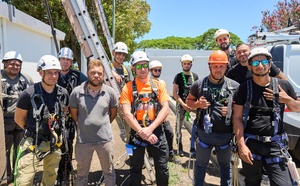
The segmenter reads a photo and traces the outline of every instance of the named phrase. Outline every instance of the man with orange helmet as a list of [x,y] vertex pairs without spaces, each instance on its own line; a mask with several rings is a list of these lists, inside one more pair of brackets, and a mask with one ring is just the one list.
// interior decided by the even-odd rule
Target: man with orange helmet
[[225,52],[219,50],[212,53],[209,58],[208,65],[210,73],[207,77],[197,80],[192,86],[189,94],[186,100],[188,107],[197,109],[197,122],[194,122],[197,128],[198,137],[196,141],[196,163],[194,169],[194,185],[197,186],[203,185],[207,166],[210,158],[212,148],[215,148],[217,159],[220,166],[220,173],[221,181],[220,185],[231,185],[231,156],[232,146],[231,144],[233,131],[232,130],[233,126],[231,118],[233,94],[239,85],[238,83],[224,76],[227,69],[228,62],[228,58]]

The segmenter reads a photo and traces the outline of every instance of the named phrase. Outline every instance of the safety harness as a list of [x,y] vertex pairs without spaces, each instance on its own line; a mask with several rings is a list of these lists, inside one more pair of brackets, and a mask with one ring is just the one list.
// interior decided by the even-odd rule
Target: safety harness
[[[64,112],[67,105],[67,95],[63,94],[61,86],[56,85],[57,93],[56,100],[54,106],[54,113],[50,113],[49,109],[45,103],[43,94],[42,93],[42,88],[40,83],[35,83],[34,88],[35,92],[31,97],[31,103],[33,107],[33,117],[36,121],[36,132],[27,130],[25,132],[25,138],[30,137],[34,139],[34,141],[32,145],[28,147],[30,151],[35,153],[36,157],[41,160],[57,148],[59,148],[62,144],[62,140],[66,141],[67,134],[65,134],[65,114]],[[42,140],[46,142],[50,141],[50,150],[46,152],[40,152],[37,147],[41,144]],[[63,154],[68,151],[68,147],[66,147],[66,152],[63,152]],[[46,133],[50,131],[50,135]]]
[[[203,122],[204,127],[204,131],[208,134],[212,132],[212,129],[213,125],[210,121],[210,106],[209,108],[205,110],[205,111],[201,109],[197,109],[196,119],[194,121],[192,130],[191,143],[190,153],[195,153],[195,142],[196,142],[204,148],[210,148],[215,147],[216,150],[221,149],[225,149],[231,146],[232,145],[232,141],[231,141],[227,144],[220,146],[213,146],[205,143],[201,141],[200,140],[197,136],[197,126],[203,113],[204,113],[204,124]],[[231,121],[232,109],[232,101],[234,92],[233,91],[233,87],[231,86],[231,82],[228,78],[224,77],[224,82],[222,88],[221,87],[222,92],[220,93],[224,98],[218,101],[220,102],[218,103],[227,104],[227,108],[228,107],[225,119],[225,123],[226,125],[230,125]],[[201,86],[201,95],[203,95],[208,101],[208,88],[209,90],[208,81],[208,77],[205,77]],[[225,95],[225,92],[228,92],[228,95]]]
[[[2,81],[2,92],[3,106],[3,110],[4,112],[7,111],[8,101],[8,99],[13,98],[11,99],[16,99],[20,96],[17,96],[27,88],[29,87],[28,80],[24,75],[20,73],[18,83],[12,86],[6,81]],[[2,77],[3,77],[7,76],[5,75],[3,70],[1,70]]]
[[[157,116],[160,110],[161,110],[161,106],[158,99],[158,90],[155,84],[152,79],[153,78],[150,78],[150,82],[152,91],[152,93],[146,93],[142,94],[138,93],[137,89],[136,82],[134,79],[132,82],[132,97],[133,95],[132,109],[131,111],[134,116],[136,116],[138,122],[142,127],[146,127],[150,125],[154,120]],[[131,134],[131,138],[133,143],[138,146],[146,147],[148,144],[138,139],[137,134],[134,134],[136,135]],[[150,120],[149,116],[150,112],[153,112],[154,110],[154,115],[153,120]],[[143,98],[148,98],[148,100],[146,101],[142,101],[141,99]],[[138,112],[142,112],[143,114],[142,115]]]
[[119,71],[114,67],[113,63],[110,63],[111,67],[114,71],[120,75],[124,83],[126,83],[130,81],[128,72],[124,65],[121,65],[123,73],[124,74],[119,73]]
[[64,79],[62,75],[59,79],[59,83],[57,84],[61,85],[61,86],[66,88],[69,94],[70,94],[75,87],[78,86],[79,81],[78,81],[80,77],[80,72],[75,70],[70,69],[70,72],[67,73],[65,78]]
[[[280,134],[278,134],[278,126],[281,119],[280,116],[279,92],[278,87],[278,79],[276,78],[271,78],[271,79],[273,83],[273,92],[274,96],[273,103],[273,108],[264,108],[252,105],[251,103],[252,101],[252,93],[253,95],[252,86],[252,81],[251,79],[247,80],[247,97],[246,102],[244,105],[243,115],[243,119],[244,129],[246,128],[248,120],[249,120],[249,113],[251,108],[256,109],[261,109],[265,111],[272,111],[274,115],[274,119],[272,122],[272,126],[274,126],[274,135],[272,136],[262,136],[245,133],[244,135],[245,137],[245,143],[246,143],[248,139],[252,139],[263,142],[277,142],[282,149],[288,148],[286,143],[284,143],[288,137],[286,133]],[[277,157],[273,158],[264,158],[267,163],[274,163],[282,161],[280,157]],[[254,159],[261,160],[262,158],[260,155],[252,154]]]
[[[186,100],[187,97],[189,93],[190,88],[187,84],[187,82],[184,72],[181,73],[183,79],[184,87],[183,99]],[[189,122],[190,114],[189,112],[185,112],[185,116],[187,122],[188,120]],[[194,83],[194,76],[192,72],[190,72],[190,73],[192,84]],[[178,107],[179,110],[179,105],[180,105],[178,101],[177,103]]]

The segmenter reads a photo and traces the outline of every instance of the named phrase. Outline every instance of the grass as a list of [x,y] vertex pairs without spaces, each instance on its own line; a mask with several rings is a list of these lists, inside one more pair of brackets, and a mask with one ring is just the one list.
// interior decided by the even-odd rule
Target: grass
[[188,175],[188,171],[190,171],[186,168],[183,168],[182,165],[174,164],[176,163],[170,163],[170,162],[168,163],[169,169],[169,186],[180,186],[191,185],[192,181],[190,179]]

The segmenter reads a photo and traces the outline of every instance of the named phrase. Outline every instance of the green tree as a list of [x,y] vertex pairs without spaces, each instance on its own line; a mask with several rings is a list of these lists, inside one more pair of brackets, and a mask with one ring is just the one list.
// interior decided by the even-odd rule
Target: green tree
[[137,48],[143,49],[148,48],[169,49],[194,49],[194,47],[195,39],[193,38],[188,37],[184,38],[185,37],[179,37],[171,36],[163,39],[159,39],[145,40],[142,41],[137,44]]
[[[146,33],[148,33],[151,27],[151,24],[148,19],[148,15],[150,11],[150,7],[145,0],[132,0],[128,1],[116,1],[115,10],[115,41],[123,41],[128,45],[130,53],[134,51],[136,47],[134,40],[142,36]],[[54,25],[58,29],[66,33],[66,37],[64,42],[62,42],[62,46],[67,46],[71,48],[74,52],[74,57],[76,61],[80,64],[80,47],[77,41],[76,35],[74,33],[68,18],[62,5],[61,0],[48,0]],[[44,2],[44,0],[14,0],[13,5],[17,8],[26,13],[48,24],[49,21]],[[87,7],[96,30],[99,36],[101,41],[106,49],[107,54],[109,54],[108,46],[105,44],[107,43],[102,31],[100,23],[94,3],[94,0],[86,0],[86,7]],[[102,3],[106,18],[108,27],[111,32],[112,28],[112,0],[102,0]]]
[[[187,38],[179,37],[173,37],[175,36],[168,37],[164,39],[160,39],[144,40],[139,42],[137,46],[141,49],[149,48],[166,49],[187,49],[194,50],[192,49],[203,50],[215,50],[219,49],[218,45],[214,39],[214,33],[219,29],[213,28],[207,31],[201,35],[195,38],[185,37]],[[230,32],[231,42],[234,46],[242,42],[238,36]]]
[[[272,11],[268,10],[264,11],[262,11],[263,16],[262,21],[262,28],[266,28],[270,32],[284,28],[288,26],[289,19],[293,22],[298,24],[299,26],[300,12],[300,5],[298,0],[286,0],[282,2],[280,1],[274,6],[276,9]],[[254,27],[255,30],[258,27]]]

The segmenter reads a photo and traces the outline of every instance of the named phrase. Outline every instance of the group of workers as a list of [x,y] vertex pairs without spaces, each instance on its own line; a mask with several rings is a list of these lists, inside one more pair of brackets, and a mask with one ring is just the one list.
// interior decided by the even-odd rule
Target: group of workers
[[[88,64],[86,75],[79,71],[72,69],[73,53],[70,48],[63,47],[57,56],[43,55],[38,62],[37,70],[41,78],[40,82],[34,84],[29,75],[21,73],[22,61],[21,55],[14,51],[7,52],[3,57],[2,84],[2,93],[5,129],[8,183],[14,179],[16,185],[32,185],[38,163],[43,160],[43,185],[69,185],[72,167],[73,142],[76,130],[75,158],[77,162],[77,174],[75,182],[78,186],[88,185],[88,178],[93,152],[97,153],[102,169],[105,185],[112,186],[116,185],[116,177],[113,163],[114,153],[114,143],[111,123],[115,118],[121,130],[121,136],[130,152],[130,185],[135,186],[141,185],[144,156],[146,152],[153,158],[157,186],[165,186],[169,184],[168,162],[180,163],[173,148],[174,131],[168,119],[170,98],[166,89],[166,83],[160,77],[163,67],[162,63],[156,60],[150,60],[144,51],[136,51],[131,55],[131,69],[123,64],[128,52],[127,44],[118,41],[113,48],[113,61],[110,65],[122,95],[119,100],[114,89],[104,83],[105,70],[100,59],[92,59]],[[173,97],[177,103],[177,116],[175,128],[178,156],[184,156],[181,130],[185,119],[192,112],[196,113],[194,141],[196,147],[193,186],[204,186],[206,170],[213,147],[220,167],[220,185],[232,185],[231,158],[235,135],[238,154],[242,161],[246,185],[260,185],[263,169],[268,175],[271,185],[293,185],[299,180],[293,180],[287,165],[287,135],[284,130],[283,113],[285,106],[291,111],[300,111],[300,101],[293,88],[284,75],[272,62],[272,56],[267,49],[260,47],[250,50],[250,46],[244,43],[237,45],[235,52],[230,47],[230,33],[224,29],[218,29],[213,37],[221,49],[212,52],[208,60],[209,75],[201,79],[191,70],[194,59],[187,53],[180,58],[182,72],[176,74],[173,83]],[[13,160],[10,160],[11,149],[13,153]]]

